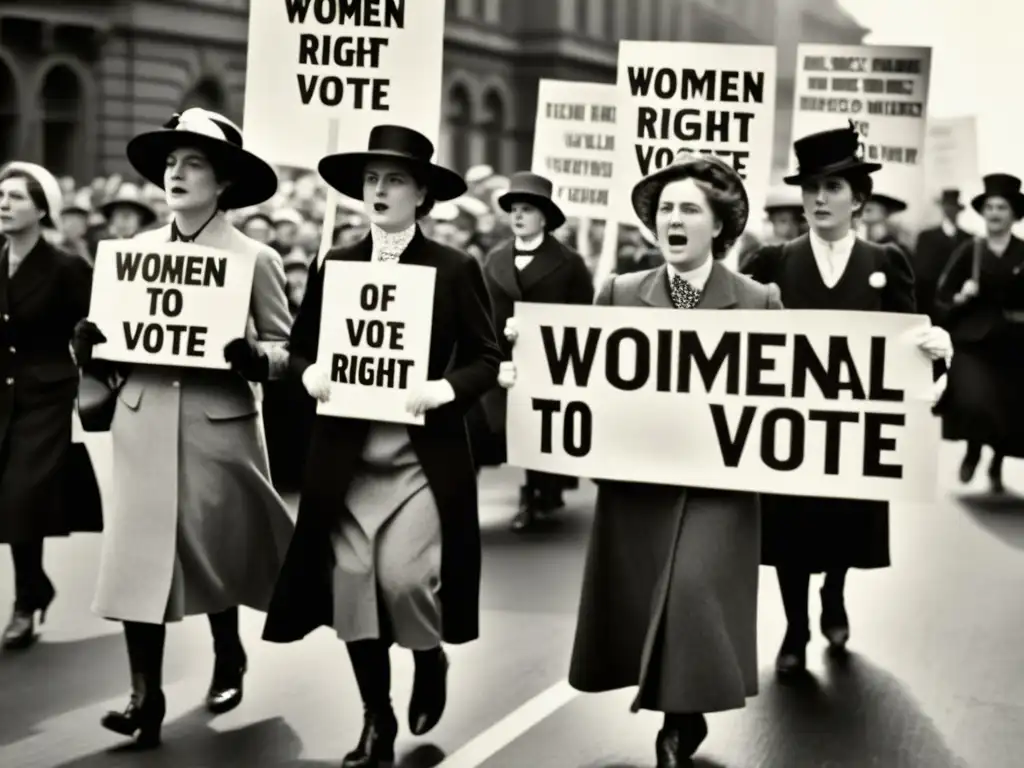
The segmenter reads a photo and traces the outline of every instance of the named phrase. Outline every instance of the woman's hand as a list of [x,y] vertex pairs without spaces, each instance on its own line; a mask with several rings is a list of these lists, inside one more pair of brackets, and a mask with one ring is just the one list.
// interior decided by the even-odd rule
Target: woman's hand
[[302,375],[302,382],[309,395],[319,402],[324,403],[329,402],[331,394],[330,379],[327,371],[324,367],[315,363],[306,368]]
[[244,338],[238,338],[229,342],[225,347],[223,352],[225,361],[231,366],[231,370],[239,374],[248,381],[258,383],[265,383],[269,378],[269,359],[256,343]]
[[947,386],[947,374],[943,374],[939,379],[935,381],[930,392],[931,406],[934,408],[938,403],[945,391]]
[[979,290],[977,282],[972,279],[968,279],[964,283],[960,291],[953,298],[954,303],[958,305],[964,304],[971,299],[977,297]]
[[518,325],[515,317],[511,317],[507,319],[503,333],[507,341],[513,346],[515,346],[518,336]]
[[507,390],[511,388],[515,385],[517,376],[517,370],[514,362],[510,361],[500,363],[497,381],[498,385]]
[[947,331],[937,326],[929,326],[915,333],[913,341],[920,350],[933,361],[943,359],[948,362],[953,356],[953,347],[951,339]]
[[409,413],[418,417],[426,412],[455,401],[455,393],[450,383],[445,379],[438,380],[428,381],[411,391],[407,399],[406,408]]
[[93,347],[98,344],[105,343],[107,339],[97,326],[87,318],[83,318],[75,326],[72,339],[72,349],[76,363],[80,367],[87,365],[92,361]]

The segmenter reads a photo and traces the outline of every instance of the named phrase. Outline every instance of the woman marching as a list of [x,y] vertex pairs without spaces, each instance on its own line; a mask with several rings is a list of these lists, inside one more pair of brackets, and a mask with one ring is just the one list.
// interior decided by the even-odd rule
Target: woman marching
[[[915,309],[914,277],[906,254],[894,245],[876,245],[855,237],[854,228],[859,209],[872,197],[872,174],[882,165],[865,162],[858,156],[859,137],[852,126],[803,137],[794,144],[800,170],[783,181],[802,188],[804,210],[811,232],[786,244],[763,247],[745,267],[745,272],[762,284],[776,283],[787,309],[848,310],[913,313]],[[809,641],[808,592],[811,573],[825,572],[820,628],[834,652],[844,649],[851,633],[844,600],[845,578],[849,568],[871,569],[889,567],[888,502],[866,500],[767,495],[763,497],[763,564],[776,567],[788,628],[775,664],[780,674],[798,673],[806,668],[806,646]],[[931,360],[947,359],[952,352],[948,335],[941,328],[923,328],[915,342]]]
[[[577,690],[596,693],[638,685],[632,710],[646,709],[666,713],[655,746],[658,768],[685,766],[707,735],[706,713],[744,708],[746,698],[757,694],[756,621],[760,536],[759,496],[753,493],[623,482],[599,482],[594,522],[589,545],[569,681]],[[632,191],[633,208],[647,228],[654,231],[666,263],[657,268],[610,278],[597,295],[596,305],[680,309],[781,309],[777,291],[732,272],[719,260],[742,234],[749,214],[749,200],[738,173],[715,157],[680,154],[672,165],[643,179]],[[499,383],[507,388],[515,384],[514,364],[503,363]],[[504,330],[513,343],[518,335],[512,322]]]
[[949,440],[967,440],[967,449],[960,468],[960,482],[969,483],[976,472],[984,445],[994,450],[987,474],[992,492],[1003,493],[1002,464],[1004,456],[1024,457],[1024,409],[1020,395],[1024,390],[1024,242],[1012,234],[1012,226],[1024,217],[1024,195],[1021,191],[1021,180],[1007,174],[994,174],[984,177],[984,191],[972,200],[972,207],[985,219],[985,238],[965,242],[954,252],[936,288],[936,304],[954,340],[956,355],[948,375],[948,386],[938,409],[943,418],[943,437]]
[[42,236],[43,227],[56,227],[62,199],[59,183],[47,170],[35,164],[15,162],[0,169],[0,401],[0,543],[10,544],[14,570],[15,602],[12,616],[1,637],[4,649],[25,649],[36,640],[36,614],[41,623],[56,593],[43,567],[44,538],[77,532],[98,531],[102,528],[99,494],[89,466],[91,488],[71,488],[69,469],[72,458],[72,417],[79,376],[69,348],[75,326],[87,313],[91,288],[90,264],[49,244]]
[[[171,242],[194,243],[230,253],[251,254],[256,258],[247,335],[228,344],[223,353],[231,371],[142,365],[130,368],[120,387],[112,425],[115,506],[106,527],[94,609],[101,616],[124,623],[132,686],[131,700],[124,713],[111,712],[102,719],[103,726],[122,735],[136,735],[139,748],[157,746],[166,706],[161,685],[166,624],[193,615],[208,614],[216,659],[206,703],[211,713],[225,713],[240,704],[247,661],[238,630],[238,605],[265,611],[293,528],[287,510],[270,483],[258,426],[258,412],[252,383],[276,378],[287,370],[286,342],[291,322],[279,255],[245,236],[227,222],[224,211],[261,203],[273,196],[278,182],[270,165],[243,149],[241,131],[222,115],[191,108],[167,122],[165,129],[136,136],[127,146],[128,159],[141,176],[165,189],[172,216],[170,225],[135,237],[141,245]],[[100,361],[91,361],[93,346],[106,340],[101,329],[85,320],[78,329],[76,347],[79,363],[102,372]]]
[[[495,328],[502,328],[513,314],[515,302],[574,304],[591,304],[594,296],[593,279],[582,257],[549,234],[565,223],[565,216],[551,197],[552,185],[549,180],[528,172],[513,174],[510,187],[497,201],[501,209],[508,213],[514,237],[489,252],[483,262],[484,277],[493,302]],[[519,509],[512,522],[512,531],[523,532],[533,529],[536,523],[549,516],[562,505],[562,496],[567,478],[527,469],[525,485],[520,489]],[[497,386],[483,400],[490,434],[494,435],[495,459],[500,464],[506,461],[505,427],[507,392]],[[511,345],[506,341],[502,346],[504,359],[511,359]]]
[[478,637],[481,554],[475,470],[464,415],[496,382],[500,354],[492,324],[490,303],[478,261],[470,256],[427,239],[416,224],[437,201],[452,200],[467,189],[460,176],[431,162],[434,146],[420,133],[400,126],[377,126],[371,131],[368,151],[327,156],[318,167],[326,182],[345,196],[363,200],[371,223],[370,235],[352,247],[333,249],[312,278],[291,335],[291,362],[312,397],[324,402],[330,398],[329,367],[317,358],[322,308],[325,302],[323,275],[329,262],[371,262],[428,266],[436,270],[427,384],[409,393],[408,411],[426,417],[422,427],[319,415],[315,421],[295,532],[268,615],[263,639],[273,642],[295,642],[319,626],[328,625],[345,641],[365,710],[364,728],[356,748],[344,758],[344,768],[371,768],[391,764],[399,725],[391,705],[390,644],[413,650],[416,676],[408,712],[409,730],[415,735],[427,734],[441,718],[446,702],[448,663],[441,642],[466,643]]

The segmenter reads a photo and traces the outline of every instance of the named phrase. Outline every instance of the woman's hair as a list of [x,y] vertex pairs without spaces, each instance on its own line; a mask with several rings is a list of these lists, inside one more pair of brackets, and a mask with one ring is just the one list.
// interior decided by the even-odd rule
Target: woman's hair
[[864,205],[870,198],[873,192],[873,178],[869,173],[858,172],[847,175],[844,177],[851,188],[852,196],[861,204],[854,216],[858,216],[862,213]]
[[[721,232],[712,240],[712,256],[717,259],[723,258],[743,232],[749,213],[749,204],[739,176],[727,174],[722,165],[702,156],[698,156],[684,163],[685,173],[675,180],[691,178],[697,187],[703,191],[713,215],[721,225]],[[659,201],[663,187],[658,193]]]
[[436,202],[429,190],[429,185],[425,176],[419,168],[412,164],[407,164],[406,169],[416,185],[425,191],[425,195],[423,203],[418,206],[415,213],[417,221],[427,216],[433,208]]
[[0,173],[0,183],[9,179],[23,179],[26,183],[27,192],[34,205],[45,214],[40,221],[41,226],[54,227],[53,213],[49,209],[49,205],[42,187],[36,178],[26,171],[15,168]]

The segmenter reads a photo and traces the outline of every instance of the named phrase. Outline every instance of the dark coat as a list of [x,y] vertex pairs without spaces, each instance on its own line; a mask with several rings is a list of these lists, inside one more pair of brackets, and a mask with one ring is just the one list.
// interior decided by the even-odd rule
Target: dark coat
[[919,234],[915,247],[912,260],[915,276],[916,303],[918,311],[931,317],[934,324],[938,320],[934,306],[935,293],[939,279],[955,250],[964,243],[972,239],[971,234],[957,227],[953,237],[949,237],[942,228],[942,226],[922,230]]
[[[639,688],[633,707],[673,713],[721,711],[743,707],[746,698],[758,692],[756,623],[760,543],[760,514],[757,493],[635,483],[600,481],[585,568],[569,681],[574,688],[586,692],[601,692],[631,686]],[[776,288],[761,286],[715,262],[697,309],[781,309]],[[596,305],[673,308],[665,265],[654,270],[615,277],[602,286]]]
[[953,296],[961,290],[966,280],[974,278],[974,240],[966,241],[955,251],[938,283],[935,296],[937,305],[952,308],[943,321],[953,338],[955,351],[946,390],[937,410],[943,418],[943,437],[950,440],[971,440],[990,446],[1007,456],[1024,458],[1024,353],[1024,242],[1014,236],[1002,256],[997,256],[987,247],[981,248],[977,279],[979,287],[978,295],[960,306],[953,308]]
[[[515,302],[571,304],[592,304],[594,296],[593,278],[581,255],[561,243],[551,235],[547,235],[529,265],[521,271],[516,269],[514,239],[505,241],[488,253],[483,262],[483,274],[492,302],[494,326],[498,336],[503,360],[512,360],[512,346],[504,336],[504,327],[509,318],[514,317]],[[482,452],[481,461],[483,465],[504,463],[507,459],[506,422],[507,391],[500,387],[494,387],[481,401],[492,442],[489,449]]]
[[[478,637],[481,561],[477,482],[466,429],[465,412],[497,382],[500,353],[491,317],[491,306],[478,261],[467,255],[428,239],[419,230],[399,261],[436,268],[428,380],[447,379],[457,396],[454,402],[426,413],[424,426],[409,426],[410,438],[437,504],[442,529],[441,599],[444,640],[449,643],[466,643]],[[263,637],[270,642],[295,642],[320,626],[331,625],[333,609],[332,576],[334,561],[330,532],[346,502],[348,486],[358,466],[367,437],[369,422],[357,419],[316,416],[313,427],[296,527],[269,609]],[[311,277],[300,313],[295,321],[290,341],[291,365],[297,378],[316,360],[319,341],[324,271],[321,267]],[[330,250],[326,260],[369,262],[373,247],[369,236],[354,246]]]
[[[888,503],[871,500],[819,498],[804,496],[764,495],[762,499],[763,517],[762,564],[793,567],[815,572],[844,568],[877,568],[890,566],[889,544]],[[760,283],[774,283],[779,286],[783,305],[788,309],[807,309],[915,313],[914,276],[905,251],[894,245],[878,245],[857,239],[844,274],[833,289],[826,288],[817,267],[808,234],[786,244],[767,246],[746,264],[744,271]],[[869,278],[873,272],[882,272],[886,279],[885,286],[879,290],[870,285]]]
[[10,279],[7,243],[0,247],[0,446],[0,542],[17,543],[48,537],[101,529],[100,498],[86,453],[71,446],[72,415],[78,386],[78,371],[69,350],[75,324],[88,313],[91,289],[91,268],[82,258],[63,252],[41,238]]

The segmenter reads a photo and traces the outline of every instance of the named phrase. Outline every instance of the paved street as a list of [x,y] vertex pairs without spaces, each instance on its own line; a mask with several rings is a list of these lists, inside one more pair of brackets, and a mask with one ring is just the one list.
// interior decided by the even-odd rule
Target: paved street
[[[794,687],[777,685],[770,672],[784,624],[773,570],[762,569],[760,629],[762,691],[745,710],[709,717],[711,732],[694,765],[705,768],[1017,768],[1024,759],[1024,497],[995,501],[980,492],[952,488],[960,448],[944,445],[941,474],[948,479],[937,504],[893,509],[894,569],[850,575],[848,594],[854,654],[844,666],[827,664],[818,638],[809,653],[816,682]],[[102,713],[125,704],[129,678],[120,626],[98,619],[89,612],[101,537],[80,536],[47,544],[46,564],[59,592],[40,643],[28,652],[0,654],[0,766],[15,768],[119,768],[129,766],[188,768],[327,768],[337,765],[358,736],[362,712],[344,648],[327,629],[301,643],[281,647],[260,642],[261,615],[243,612],[243,631],[250,660],[245,702],[236,711],[211,720],[201,706],[213,662],[208,625],[201,616],[172,627],[168,635],[165,683],[168,705],[164,748],[142,756],[113,752],[120,739],[97,725]],[[400,738],[401,768],[639,768],[653,765],[653,741],[661,717],[628,713],[631,690],[602,696],[578,696],[564,685],[593,491],[588,483],[571,496],[562,526],[542,536],[520,538],[506,532],[520,473],[505,469],[484,475],[482,494],[484,534],[483,638],[472,645],[451,648],[450,705],[443,722],[425,739]],[[411,658],[396,649],[394,698],[401,723],[410,692]],[[5,548],[0,567],[0,607],[12,602],[11,565]],[[1024,462],[1007,462],[1006,483],[1024,493]],[[110,469],[101,438],[91,447],[104,486]]]

